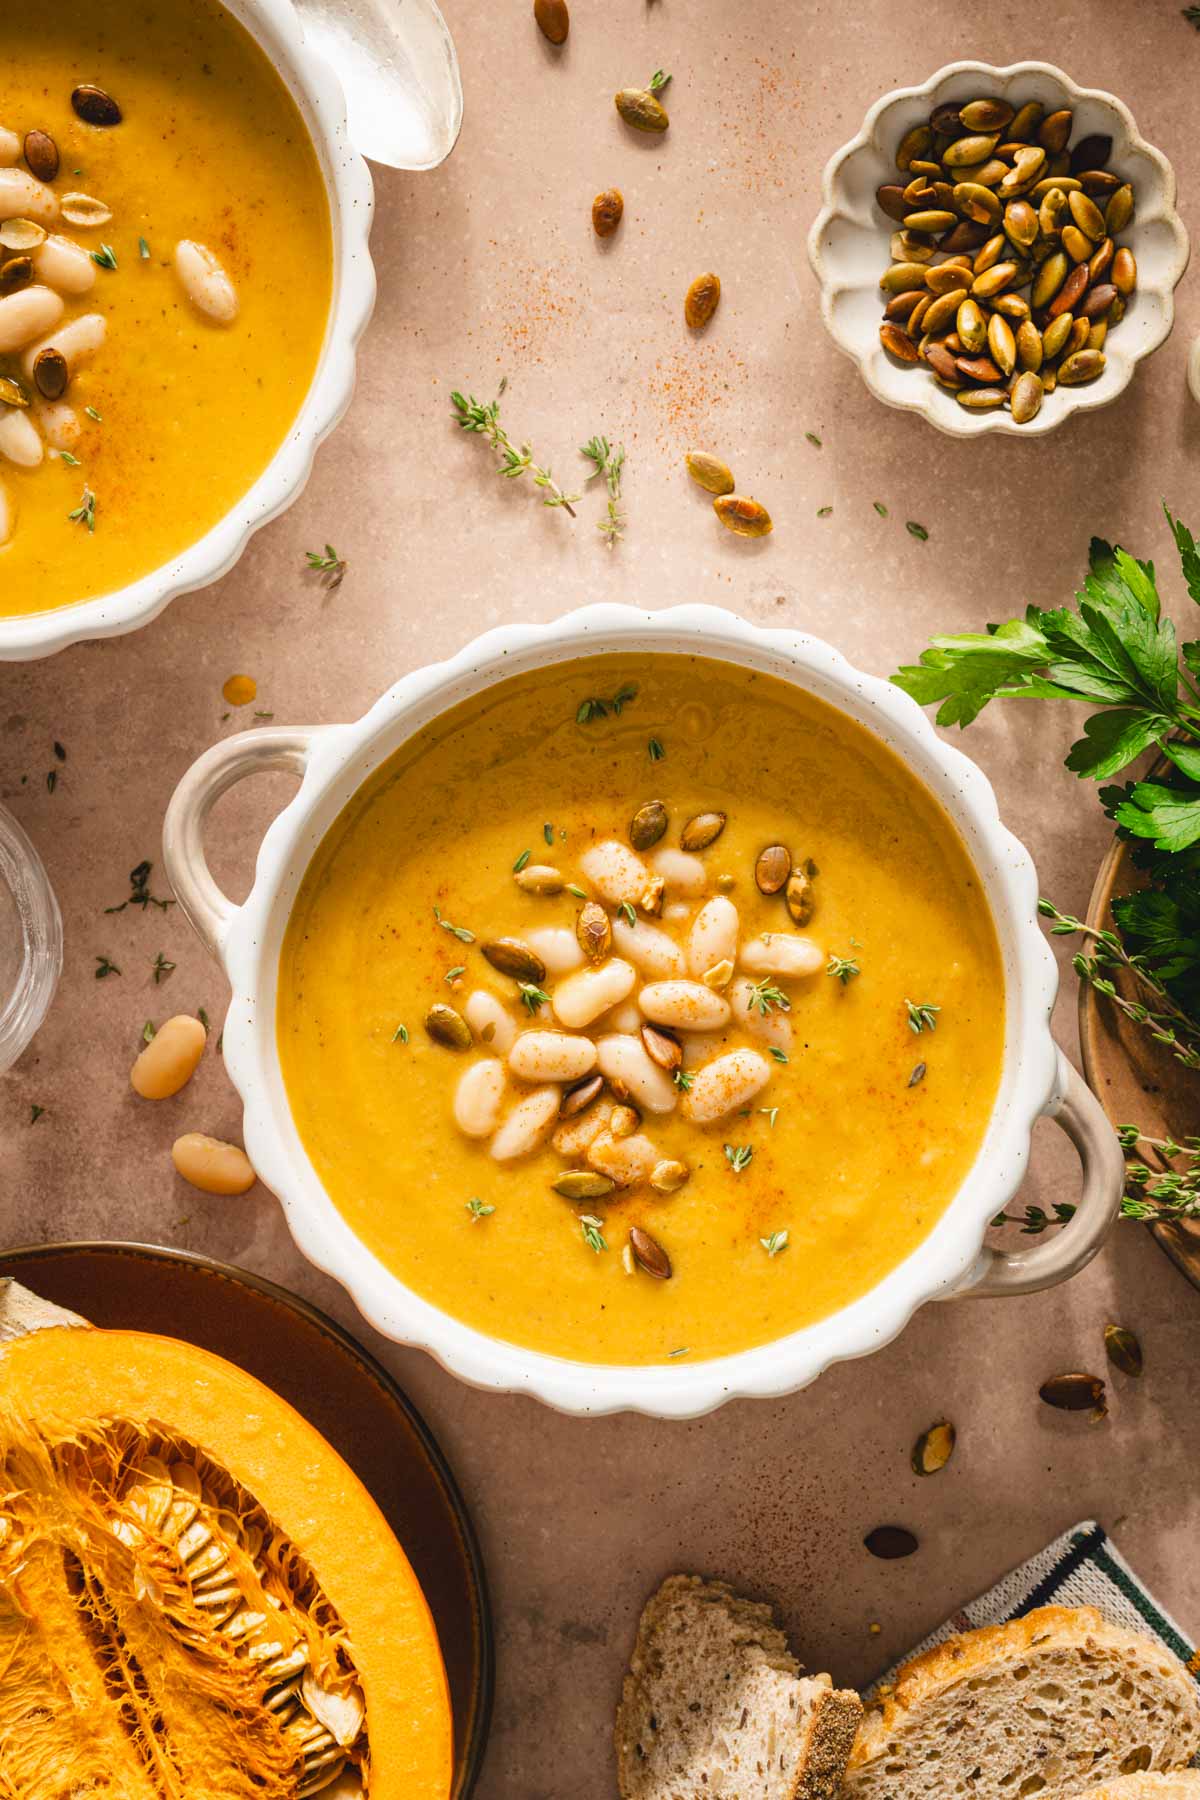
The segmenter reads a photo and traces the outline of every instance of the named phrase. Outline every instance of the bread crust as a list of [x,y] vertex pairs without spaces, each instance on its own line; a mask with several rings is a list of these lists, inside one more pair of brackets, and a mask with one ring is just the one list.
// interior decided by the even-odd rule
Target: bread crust
[[1154,1640],[1108,1623],[1094,1607],[1070,1608],[1051,1605],[1003,1625],[979,1628],[941,1643],[915,1657],[901,1667],[893,1684],[866,1713],[850,1759],[848,1777],[874,1758],[919,1709],[965,1679],[1043,1649],[1112,1650],[1120,1653],[1132,1648],[1150,1649],[1174,1665],[1192,1697],[1194,1715],[1200,1720],[1200,1696],[1183,1666]]
[[[1200,1800],[1200,1769],[1188,1768],[1171,1772],[1144,1772],[1127,1775],[1091,1790],[1087,1800]],[[1041,1800],[1055,1800],[1054,1794],[1047,1794]]]

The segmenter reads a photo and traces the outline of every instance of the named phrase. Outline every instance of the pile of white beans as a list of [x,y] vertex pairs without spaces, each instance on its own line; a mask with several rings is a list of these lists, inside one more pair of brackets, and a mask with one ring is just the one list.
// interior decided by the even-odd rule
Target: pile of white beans
[[[69,378],[103,347],[108,329],[105,313],[85,310],[66,320],[67,305],[88,300],[100,271],[89,246],[54,228],[62,223],[62,202],[54,187],[18,165],[23,143],[17,133],[0,126],[0,227],[13,220],[27,221],[44,235],[26,251],[0,246],[0,264],[21,253],[31,257],[32,279],[0,298],[0,358],[16,359],[13,377],[21,380],[31,399],[29,407],[0,404],[0,459],[26,470],[39,466],[47,454],[75,453],[85,428],[78,410],[66,399],[47,400],[33,386],[34,365],[43,351],[54,350],[64,359]],[[174,267],[187,299],[214,324],[227,325],[237,316],[237,294],[215,255],[204,246],[184,239],[174,249]],[[0,481],[0,546],[10,540],[15,528],[15,503]],[[112,216],[106,207],[96,202],[96,224],[85,228],[95,237]]]
[[[711,1125],[744,1107],[765,1088],[779,1062],[768,1054],[772,1047],[786,1056],[792,1040],[788,1012],[776,1004],[765,1011],[751,1003],[756,981],[808,978],[825,968],[826,955],[811,938],[787,931],[744,937],[737,904],[723,893],[709,897],[709,874],[702,856],[663,846],[642,857],[616,839],[591,845],[579,858],[580,877],[609,908],[639,908],[648,896],[661,897],[661,915],[613,915],[611,952],[590,964],[573,931],[564,925],[524,928],[517,936],[546,965],[548,1001],[523,1031],[512,1009],[484,987],[469,992],[461,1011],[475,1038],[491,1050],[462,1073],[454,1097],[454,1119],[465,1136],[488,1142],[491,1155],[502,1164],[527,1156],[548,1142],[573,1167],[584,1165],[625,1188],[644,1183],[668,1193],[687,1179],[686,1165],[666,1162],[632,1109],[651,1119],[678,1111],[697,1128]],[[679,1041],[686,1086],[649,1054],[640,1035],[644,1024],[663,1028]],[[598,1073],[608,1086],[585,1110],[559,1118],[564,1092]],[[513,1081],[528,1089],[514,1098]]]

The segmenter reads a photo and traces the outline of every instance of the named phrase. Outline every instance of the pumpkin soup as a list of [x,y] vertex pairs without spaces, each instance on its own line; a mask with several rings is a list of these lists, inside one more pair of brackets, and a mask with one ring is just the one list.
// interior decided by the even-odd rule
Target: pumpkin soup
[[964,847],[939,804],[884,745],[832,707],[774,678],[704,659],[654,655],[589,659],[502,681],[419,732],[360,789],[319,846],[298,893],[282,947],[276,1014],[280,1058],[296,1128],[327,1191],[360,1238],[415,1292],[482,1331],[544,1352],[609,1364],[708,1358],[767,1342],[828,1315],[868,1291],[927,1236],[972,1166],[997,1092],[1003,1047],[1004,977],[991,915]]
[[257,480],[288,431],[317,367],[329,308],[333,262],[328,204],[316,153],[292,96],[250,35],[214,0],[181,0],[154,6],[122,0],[64,0],[52,8],[26,8],[5,22],[6,78],[0,108],[0,616],[39,612],[116,590],[176,557],[216,523]]

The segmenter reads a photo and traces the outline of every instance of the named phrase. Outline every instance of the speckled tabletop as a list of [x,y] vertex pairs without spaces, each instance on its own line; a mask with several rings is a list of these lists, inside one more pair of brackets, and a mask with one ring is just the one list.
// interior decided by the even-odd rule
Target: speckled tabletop
[[[431,175],[379,174],[374,247],[382,287],[353,406],[292,511],[258,535],[234,572],[136,635],[0,672],[0,793],[39,845],[64,909],[67,960],[57,1002],[34,1045],[0,1086],[0,1241],[112,1235],[186,1246],[268,1273],[356,1326],[352,1303],[297,1255],[269,1192],[229,1202],[196,1195],[174,1179],[167,1149],[180,1128],[238,1136],[239,1105],[214,1055],[179,1102],[149,1107],[131,1095],[126,1074],[146,1017],[225,1003],[225,984],[176,911],[105,915],[140,858],[155,860],[167,796],[198,752],[248,719],[223,719],[222,680],[247,670],[278,722],[339,721],[359,714],[391,680],[504,619],[548,619],[587,600],[704,601],[822,634],[868,670],[886,674],[940,629],[971,626],[1072,593],[1094,531],[1172,566],[1159,497],[1200,528],[1193,485],[1200,416],[1184,391],[1185,347],[1200,321],[1195,278],[1184,281],[1175,333],[1116,405],[1040,441],[955,442],[876,404],[822,331],[804,248],[824,165],[877,95],[958,56],[1055,58],[1078,81],[1118,91],[1176,168],[1187,223],[1200,174],[1193,105],[1200,41],[1171,2],[1007,0],[967,39],[961,8],[932,0],[916,15],[868,0],[853,12],[783,0],[579,0],[564,52],[540,40],[524,0],[448,2],[466,87],[466,125],[451,161]],[[926,1308],[893,1346],[780,1403],[737,1404],[694,1424],[567,1420],[530,1402],[469,1392],[422,1355],[361,1335],[408,1387],[454,1461],[485,1541],[499,1629],[500,1687],[483,1800],[609,1800],[615,1791],[608,1732],[636,1612],[648,1587],[674,1568],[709,1571],[778,1601],[802,1655],[846,1681],[864,1680],[997,1575],[1082,1516],[1100,1519],[1186,1630],[1200,1631],[1195,1464],[1200,1392],[1191,1372],[1200,1299],[1145,1235],[1124,1224],[1102,1256],[1068,1287],[1030,1299]],[[1095,797],[1060,766],[1073,721],[1051,707],[988,712],[964,741],[995,782],[1006,821],[1032,848],[1045,892],[1082,911],[1107,834]],[[508,375],[507,417],[565,472],[593,431],[627,443],[628,537],[610,553],[593,527],[597,496],[575,523],[491,474],[484,446],[452,429],[450,388],[489,394]],[[1038,1404],[1039,1381],[1063,1368],[1097,1368],[1110,1318],[1139,1332],[1148,1367],[1140,1385],[1116,1377],[1110,1418],[1099,1429]],[[723,535],[681,464],[697,445],[720,452],[777,520],[772,538],[751,544]],[[232,893],[245,894],[260,833],[290,786],[271,776],[222,801],[211,833],[215,870]],[[619,125],[610,95],[661,66],[673,71],[670,136],[641,142]],[[1071,1153],[1043,1128],[1024,1199],[1046,1206],[1075,1192]],[[938,1480],[917,1482],[907,1461],[915,1433],[941,1415],[958,1424],[958,1455]],[[681,293],[706,268],[722,274],[723,308],[700,342],[682,328]],[[884,1520],[908,1524],[921,1546],[907,1562],[879,1563],[862,1550],[863,1533]],[[304,551],[330,539],[349,560],[345,584],[328,595],[303,572]],[[597,245],[588,218],[593,193],[615,182],[627,198],[621,233]],[[1066,955],[1056,1030],[1073,1053],[1075,990]],[[69,753],[53,793],[45,786],[55,738]],[[159,988],[150,969],[159,950],[177,966]],[[123,974],[96,981],[101,953]]]

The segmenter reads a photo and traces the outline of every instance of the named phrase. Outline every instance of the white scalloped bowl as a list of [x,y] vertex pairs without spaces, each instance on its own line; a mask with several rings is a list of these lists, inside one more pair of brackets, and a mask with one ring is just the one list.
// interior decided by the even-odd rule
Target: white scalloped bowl
[[[1096,1254],[1120,1203],[1125,1167],[1116,1136],[1098,1103],[1054,1044],[1048,1023],[1058,974],[1036,916],[1038,886],[1030,856],[1000,822],[994,793],[979,768],[939,738],[921,708],[895,685],[860,673],[829,645],[796,632],[757,628],[723,609],[692,605],[652,613],[605,604],[584,608],[549,625],[505,625],[482,636],[449,661],[406,675],[355,724],[301,729],[272,725],[220,741],[184,774],[167,811],[163,843],[167,872],[183,911],[224,966],[233,989],[223,1037],[226,1070],[243,1099],[245,1148],[261,1178],[279,1198],[294,1239],[310,1261],[342,1282],[373,1327],[400,1342],[424,1346],[457,1376],[481,1387],[532,1394],[563,1411],[592,1415],[627,1408],[663,1417],[694,1417],[735,1396],[776,1396],[804,1386],[832,1362],[876,1350],[899,1332],[918,1306],[933,1298],[1027,1292],[1067,1278]],[[1001,1088],[973,1167],[928,1238],[869,1292],[820,1322],[749,1350],[701,1362],[648,1366],[595,1365],[532,1351],[470,1327],[423,1298],[387,1269],[339,1213],[310,1161],[290,1110],[276,1043],[276,1003],[282,938],[305,871],[330,827],[360,787],[413,733],[496,681],[534,669],[550,672],[584,655],[700,654],[776,676],[826,700],[892,748],[941,802],[961,833],[989,901],[1005,959],[1006,1046]],[[1083,1199],[1065,1231],[1012,1253],[983,1245],[987,1225],[1012,1197],[1026,1169],[1033,1125],[1038,1116],[1053,1116],[1073,1140],[1083,1164]],[[303,776],[297,795],[265,833],[252,892],[240,907],[221,894],[203,856],[203,823],[217,798],[243,777],[271,767]]]
[[269,464],[241,500],[199,540],[167,563],[111,593],[44,612],[0,619],[0,661],[23,661],[49,655],[76,642],[125,634],[153,620],[176,595],[204,587],[230,571],[255,531],[290,506],[308,479],[317,447],[345,413],[354,389],[356,347],[373,310],[377,283],[367,245],[373,209],[373,189],[368,166],[349,141],[345,96],[333,71],[310,49],[290,0],[223,0],[223,4],[261,46],[285,83],[308,128],[324,177],[331,215],[334,267],[331,306],[319,363],[302,404]]
[[[1176,184],[1172,167],[1162,153],[1143,140],[1127,107],[1110,93],[1078,87],[1061,69],[1038,61],[999,67],[967,60],[944,67],[921,86],[889,92],[869,109],[859,134],[832,157],[823,175],[823,204],[809,235],[809,257],[821,288],[821,313],[835,343],[857,364],[870,391],[887,405],[922,414],[940,431],[967,438],[995,431],[1026,437],[1048,433],[1073,414],[1110,404],[1130,383],[1137,363],[1166,341],[1174,320],[1173,292],[1188,265],[1189,237],[1175,208]],[[880,211],[874,196],[879,185],[898,180],[894,152],[906,130],[927,118],[934,105],[993,94],[1017,105],[1036,99],[1050,111],[1067,106],[1075,113],[1072,137],[1104,132],[1114,140],[1109,166],[1135,185],[1136,214],[1120,240],[1134,251],[1139,285],[1125,317],[1105,342],[1106,367],[1098,379],[1083,387],[1055,389],[1032,422],[1017,425],[1006,410],[970,413],[922,367],[896,363],[884,350],[878,337],[884,301],[878,282],[889,261],[889,238],[896,225]]]

